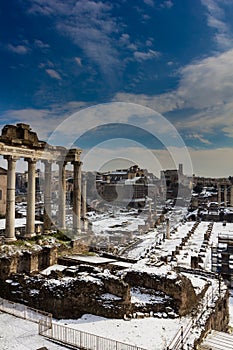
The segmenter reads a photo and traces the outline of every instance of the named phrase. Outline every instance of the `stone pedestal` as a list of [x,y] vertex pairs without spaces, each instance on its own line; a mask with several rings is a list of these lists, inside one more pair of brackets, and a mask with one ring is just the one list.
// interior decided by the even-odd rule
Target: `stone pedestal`
[[170,222],[168,217],[166,220],[166,239],[170,239]]

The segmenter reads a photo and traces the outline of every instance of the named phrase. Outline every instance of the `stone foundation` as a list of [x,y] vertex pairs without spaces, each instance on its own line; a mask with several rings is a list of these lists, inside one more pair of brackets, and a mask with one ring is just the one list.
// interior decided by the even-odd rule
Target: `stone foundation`
[[169,275],[165,276],[157,275],[154,273],[150,273],[137,271],[128,271],[125,277],[125,281],[132,286],[138,287],[142,287],[156,291],[161,292],[168,296],[172,300],[171,304],[177,313],[181,316],[183,316],[189,313],[197,303],[197,297],[194,290],[192,285],[189,279],[177,273],[176,277],[170,278],[169,279]]
[[38,245],[38,249],[36,251],[24,250],[16,251],[12,253],[5,255],[0,256],[0,279],[3,280],[7,279],[11,274],[16,273],[24,273],[29,274],[37,272],[46,268],[56,263],[57,261],[57,248],[52,246],[51,248],[50,246],[40,247]]
[[97,268],[93,268],[93,273],[77,272],[75,277],[71,277],[65,276],[60,273],[53,272],[50,277],[43,277],[39,275],[30,277],[23,274],[17,274],[10,276],[12,278],[0,283],[2,287],[0,293],[3,298],[17,302],[24,303],[31,307],[46,311],[52,313],[54,317],[59,319],[64,318],[80,318],[84,313],[89,313],[106,317],[119,318],[123,318],[125,314],[131,312],[130,293],[130,289],[128,284],[112,275],[103,273]]

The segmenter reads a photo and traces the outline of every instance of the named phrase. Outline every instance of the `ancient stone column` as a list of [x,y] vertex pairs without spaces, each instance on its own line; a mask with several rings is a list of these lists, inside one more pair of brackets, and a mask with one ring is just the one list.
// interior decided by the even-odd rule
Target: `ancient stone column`
[[224,189],[224,206],[227,207],[227,187],[225,184]]
[[82,162],[78,161],[74,161],[73,163],[72,161],[73,167],[73,173],[74,171],[73,178],[73,230],[74,234],[80,233],[81,231],[81,168]]
[[44,230],[45,232],[50,230],[51,228],[51,183],[51,182],[52,162],[50,161],[45,160],[44,163],[45,168],[44,173],[44,218]]
[[20,158],[17,158],[13,156],[4,156],[5,160],[6,158],[8,163],[7,174],[7,188],[6,209],[6,216],[5,237],[5,241],[7,242],[14,241],[16,240],[15,233],[15,189],[16,175],[15,177],[16,161]]
[[233,186],[231,186],[230,191],[230,206],[233,206]]
[[154,196],[154,216],[157,217],[157,190],[156,193]]
[[85,180],[83,181],[82,192],[82,210],[83,226],[84,230],[88,229],[87,228],[87,224],[86,209],[86,202],[87,186],[87,181]]
[[218,184],[218,204],[220,207],[221,203],[221,186],[222,185]]
[[65,229],[66,227],[66,183],[66,169],[65,171],[66,162],[62,161],[60,162],[58,162],[59,168],[59,212],[59,219],[58,217],[59,227],[61,229]]
[[35,205],[36,185],[35,179],[36,177],[36,160],[34,159],[27,158],[24,160],[28,162],[28,175],[27,196],[27,209],[26,226],[26,230],[25,237],[29,238],[35,236]]
[[166,239],[170,239],[170,223],[169,218],[166,218]]

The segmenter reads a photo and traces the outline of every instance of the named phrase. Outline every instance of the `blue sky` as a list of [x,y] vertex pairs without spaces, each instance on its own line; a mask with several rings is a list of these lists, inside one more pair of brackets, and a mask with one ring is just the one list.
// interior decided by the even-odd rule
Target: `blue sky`
[[[69,124],[69,117],[76,112],[76,128],[79,129],[79,112],[89,107],[102,105],[107,103],[109,107],[109,126],[104,118],[105,127],[101,127],[101,107],[93,118],[99,118],[97,124],[90,121],[81,133],[77,132],[78,146],[87,151],[98,145],[101,156],[97,161],[104,163],[106,153],[112,148],[116,149],[115,141],[104,146],[106,139],[122,138],[132,140],[157,153],[156,158],[163,157],[161,152],[172,144],[170,138],[161,146],[156,140],[154,131],[152,136],[144,132],[142,123],[137,120],[142,117],[148,123],[148,113],[130,114],[131,104],[137,104],[162,114],[181,136],[190,154],[193,164],[193,170],[196,174],[208,176],[224,176],[233,175],[233,168],[229,161],[233,156],[233,0],[122,0],[118,1],[80,0],[9,0],[0,2],[0,53],[1,57],[0,74],[0,124],[23,122],[28,123],[38,134],[41,139],[47,139],[64,120]],[[119,118],[111,116],[112,103],[128,103],[127,117],[123,121],[128,125],[117,124]],[[72,132],[65,127],[66,131],[68,135]],[[125,145],[120,141],[119,149]],[[64,139],[60,135],[59,144]],[[138,150],[134,144],[136,154]]]

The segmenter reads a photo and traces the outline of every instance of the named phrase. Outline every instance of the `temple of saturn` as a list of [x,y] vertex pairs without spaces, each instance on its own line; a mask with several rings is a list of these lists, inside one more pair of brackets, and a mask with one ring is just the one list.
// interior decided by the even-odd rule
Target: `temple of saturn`
[[2,133],[0,137],[0,153],[7,161],[7,183],[6,206],[6,214],[5,241],[8,242],[16,240],[15,231],[15,196],[16,174],[16,163],[21,157],[27,162],[28,172],[27,201],[27,209],[25,238],[32,238],[35,234],[35,213],[36,183],[35,179],[36,173],[36,163],[41,160],[44,164],[44,232],[49,231],[52,225],[51,218],[51,184],[52,166],[55,162],[59,167],[59,195],[58,216],[59,220],[58,229],[65,229],[66,225],[66,213],[65,209],[66,193],[66,172],[65,168],[68,162],[73,165],[73,234],[80,233],[81,229],[81,166],[82,164],[80,160],[81,150],[77,148],[68,149],[60,146],[52,146],[43,141],[39,141],[36,133],[32,131],[29,125],[21,123],[14,125],[7,125],[2,129]]

